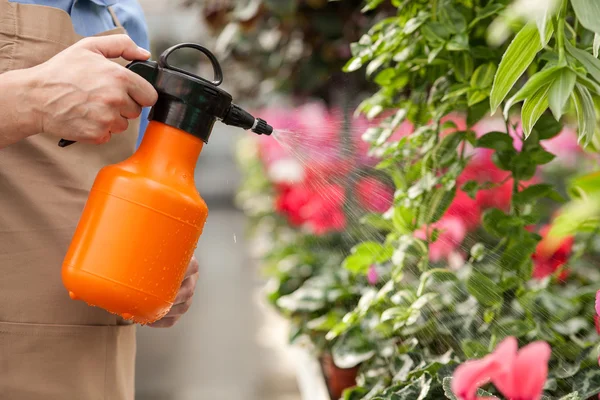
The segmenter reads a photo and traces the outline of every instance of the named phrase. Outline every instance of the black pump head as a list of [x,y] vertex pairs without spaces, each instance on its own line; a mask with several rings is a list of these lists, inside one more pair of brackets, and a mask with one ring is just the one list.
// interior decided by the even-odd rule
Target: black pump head
[[[219,63],[215,56],[207,49],[197,44],[189,43],[182,43],[165,50],[161,55],[158,62],[148,61],[134,61],[126,67],[141,76],[153,85],[158,93],[158,99],[150,113],[149,120],[161,122],[187,132],[207,142],[210,136],[215,121],[219,120],[228,125],[250,130],[256,133],[269,135],[273,132],[273,128],[260,118],[256,118],[240,107],[232,103],[232,96],[218,87],[223,81],[222,71]],[[214,80],[210,81],[186,71],[170,65],[167,58],[175,51],[182,48],[192,48],[204,53],[211,62],[214,72]],[[63,140],[59,141],[59,146],[65,147],[75,142]]]

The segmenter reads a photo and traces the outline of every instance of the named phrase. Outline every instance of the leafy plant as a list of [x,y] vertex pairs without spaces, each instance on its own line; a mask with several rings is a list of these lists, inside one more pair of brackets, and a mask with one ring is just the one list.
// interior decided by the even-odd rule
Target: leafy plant
[[[598,334],[594,324],[594,300],[600,276],[593,263],[598,261],[597,234],[600,216],[596,151],[598,138],[596,109],[600,98],[600,61],[596,58],[600,44],[600,9],[594,0],[560,0],[532,20],[515,19],[515,5],[509,0],[391,0],[395,12],[376,22],[350,47],[352,55],[343,68],[348,73],[360,72],[379,89],[360,103],[356,112],[371,121],[361,138],[369,144],[369,154],[380,159],[376,169],[387,176],[396,188],[390,208],[362,216],[362,230],[379,232],[366,238],[354,235],[338,248],[333,241],[311,247],[310,240],[331,240],[331,236],[295,236],[286,245],[277,241],[272,255],[279,264],[285,254],[312,260],[311,269],[274,267],[275,275],[279,277],[277,303],[296,325],[296,331],[306,334],[340,366],[362,365],[357,387],[346,390],[343,399],[456,399],[450,388],[453,372],[463,361],[488,355],[504,337],[514,336],[523,344],[543,339],[553,350],[542,398],[586,399],[600,393],[597,353]],[[508,21],[511,34],[496,47],[489,44],[490,31]],[[364,2],[364,10],[372,14],[390,2],[372,0]],[[500,396],[491,385],[479,395]],[[281,276],[296,283],[284,289]],[[326,255],[316,258],[320,246],[327,246]]]

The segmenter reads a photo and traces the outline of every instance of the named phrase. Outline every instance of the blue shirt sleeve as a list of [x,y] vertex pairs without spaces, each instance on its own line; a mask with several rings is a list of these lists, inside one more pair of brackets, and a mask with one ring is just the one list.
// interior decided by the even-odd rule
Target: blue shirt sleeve
[[[135,43],[146,50],[150,50],[150,43],[148,30],[143,10],[137,0],[8,0],[18,3],[42,5],[62,9],[70,15],[75,32],[82,36],[92,36],[116,27],[107,7],[111,6],[120,22]],[[141,117],[141,124],[138,139],[138,146],[148,123],[149,108],[144,108]]]

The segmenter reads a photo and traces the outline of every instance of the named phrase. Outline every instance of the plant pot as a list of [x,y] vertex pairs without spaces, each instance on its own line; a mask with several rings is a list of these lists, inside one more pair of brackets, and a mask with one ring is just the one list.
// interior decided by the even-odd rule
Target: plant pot
[[344,390],[356,386],[356,380],[360,366],[361,365],[348,369],[343,369],[336,366],[330,353],[325,353],[320,358],[320,362],[330,396],[332,400],[336,400],[340,399]]

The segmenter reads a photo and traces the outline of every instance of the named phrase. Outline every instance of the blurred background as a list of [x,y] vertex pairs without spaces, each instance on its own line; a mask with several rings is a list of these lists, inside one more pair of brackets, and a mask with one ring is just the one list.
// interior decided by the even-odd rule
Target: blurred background
[[[203,235],[196,252],[200,265],[200,279],[192,307],[184,319],[171,329],[138,328],[136,400],[246,399],[277,400],[299,399],[295,375],[295,363],[286,350],[287,333],[284,322],[264,304],[262,289],[265,284],[257,267],[250,259],[245,238],[245,219],[242,213],[234,207],[234,197],[239,181],[234,155],[234,146],[240,131],[217,123],[209,144],[200,158],[196,173],[198,189],[209,206],[210,212]],[[146,14],[155,58],[165,48],[181,42],[196,42],[210,47],[210,38],[201,20],[198,7],[185,7],[176,1],[140,0]],[[195,59],[188,61],[178,60],[180,65],[196,68]],[[224,65],[225,81],[228,77],[227,69]]]

